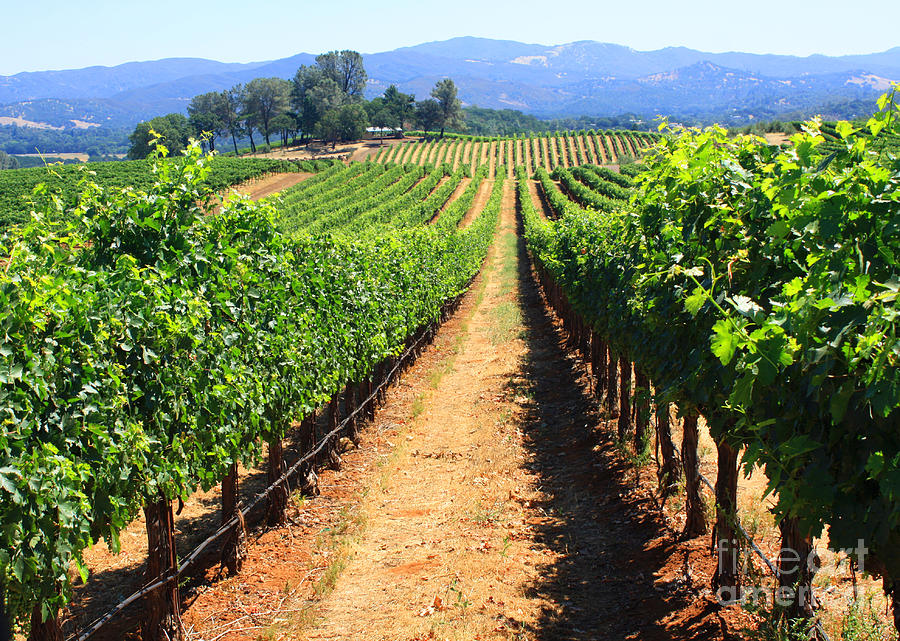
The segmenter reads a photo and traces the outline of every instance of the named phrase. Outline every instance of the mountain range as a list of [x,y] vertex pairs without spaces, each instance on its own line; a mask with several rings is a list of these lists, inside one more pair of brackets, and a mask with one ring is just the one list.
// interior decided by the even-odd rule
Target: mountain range
[[[584,41],[554,46],[470,37],[463,37],[365,55],[369,97],[379,95],[390,83],[423,99],[437,80],[448,76],[456,82],[463,104],[500,109],[509,108],[544,117],[583,115],[606,116],[632,113],[645,118],[661,114],[706,121],[744,122],[753,118],[771,118],[814,110],[830,103],[871,102],[900,78],[900,47],[876,54],[831,57],[820,55],[804,57],[742,53],[709,53],[677,46],[645,52],[614,44]],[[105,126],[128,127],[143,119],[185,109],[192,96],[208,91],[221,90],[257,77],[291,78],[301,64],[313,64],[315,55],[304,53],[278,60],[241,64],[189,58],[177,58],[74,70],[27,72],[0,78],[0,123],[60,128]]]

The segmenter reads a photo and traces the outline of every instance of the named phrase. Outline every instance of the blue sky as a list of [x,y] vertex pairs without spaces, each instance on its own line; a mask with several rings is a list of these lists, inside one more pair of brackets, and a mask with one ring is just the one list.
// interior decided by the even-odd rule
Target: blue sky
[[35,0],[7,3],[3,11],[5,26],[0,44],[0,76],[25,71],[74,68],[173,57],[203,57],[229,62],[269,60],[300,53],[349,48],[368,53],[457,36],[472,35],[553,45],[579,40],[611,42],[643,50],[678,45],[714,52],[734,50],[795,55],[869,53],[900,46],[900,0],[884,0],[856,3],[832,0],[688,0],[680,2],[656,0],[455,0],[439,3],[405,0],[366,2],[359,0],[294,0],[289,2],[266,0],[155,0],[151,3],[125,0]]

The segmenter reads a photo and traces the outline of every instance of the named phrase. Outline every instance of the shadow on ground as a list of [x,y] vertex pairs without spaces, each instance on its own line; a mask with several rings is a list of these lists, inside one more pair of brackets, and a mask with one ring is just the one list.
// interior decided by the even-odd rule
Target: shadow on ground
[[534,507],[544,515],[535,528],[539,540],[558,555],[553,561],[539,568],[541,578],[528,587],[529,595],[555,605],[545,608],[533,629],[526,631],[527,638],[547,641],[569,639],[704,639],[723,638],[715,611],[688,586],[690,581],[657,575],[671,575],[671,556],[684,554],[672,535],[668,533],[652,500],[645,493],[635,492],[634,475],[613,441],[599,412],[582,364],[568,352],[535,284],[520,228],[519,241],[520,300],[526,332],[527,355],[522,370],[523,378],[511,383],[510,393],[527,396],[532,401],[525,406],[524,429],[530,464],[540,479],[545,501]]

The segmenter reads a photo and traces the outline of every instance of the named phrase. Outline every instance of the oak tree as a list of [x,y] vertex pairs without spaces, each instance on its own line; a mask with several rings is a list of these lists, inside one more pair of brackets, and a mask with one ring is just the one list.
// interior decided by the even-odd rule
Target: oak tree
[[460,101],[457,96],[457,88],[454,82],[448,77],[437,82],[431,93],[432,98],[436,100],[439,108],[438,123],[440,127],[440,134],[443,138],[445,127],[461,126],[463,124],[462,115],[462,106]]
[[188,119],[181,113],[173,113],[163,116],[156,117],[148,121],[139,123],[129,137],[131,144],[128,154],[129,159],[139,159],[146,158],[156,146],[152,143],[156,139],[167,148],[170,154],[176,154],[185,150],[191,133]]
[[433,99],[427,99],[416,103],[416,120],[418,124],[426,133],[431,130],[440,125],[442,112],[439,103]]
[[272,130],[271,123],[276,116],[288,110],[291,86],[289,82],[279,78],[256,78],[247,84],[245,90],[245,108],[248,114],[252,114],[251,122],[263,133],[267,145],[271,144],[269,136]]
[[316,63],[318,67],[326,77],[335,81],[343,93],[352,101],[358,101],[362,100],[367,78],[367,74],[364,67],[362,55],[355,51],[349,50],[333,51],[317,56]]
[[187,108],[189,122],[194,134],[206,141],[211,152],[215,150],[215,138],[222,134],[225,128],[222,118],[222,108],[220,104],[225,98],[221,92],[208,92],[196,96],[192,99]]

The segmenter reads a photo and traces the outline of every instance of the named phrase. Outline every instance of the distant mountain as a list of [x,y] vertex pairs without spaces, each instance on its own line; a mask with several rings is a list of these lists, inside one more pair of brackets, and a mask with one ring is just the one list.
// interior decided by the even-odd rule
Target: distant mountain
[[49,98],[66,99],[91,98],[110,98],[120,92],[172,81],[191,76],[214,74],[238,73],[243,70],[251,70],[265,63],[236,64],[189,58],[171,58],[148,62],[133,62],[111,67],[97,66],[74,70],[31,72],[25,72],[10,76],[0,76],[0,104]]
[[[378,95],[391,83],[421,98],[427,96],[435,82],[444,77],[454,78],[464,104],[493,108],[512,108],[543,117],[581,115],[609,116],[629,112],[649,117],[660,113],[685,118],[737,122],[807,112],[823,104],[868,104],[900,76],[900,47],[876,54],[832,57],[818,55],[803,57],[733,53],[712,54],[677,46],[644,53],[621,45],[584,41],[554,46],[466,37],[364,55],[369,78],[367,95]],[[191,97],[205,91],[220,90],[262,76],[292,77],[299,65],[312,63],[315,55],[303,53],[280,60],[240,64],[181,58],[75,70],[24,73],[0,78],[0,120],[66,127],[94,125],[128,127],[152,116],[185,109]]]
[[732,52],[719,54],[708,53],[683,47],[671,47],[644,52],[620,45],[590,41],[583,41],[554,46],[534,45],[470,37],[462,37],[445,41],[425,44],[399,49],[382,55],[417,53],[460,61],[468,59],[502,65],[509,63],[543,69],[553,75],[562,74],[561,83],[568,76],[634,78],[692,65],[699,62],[708,61],[720,66],[776,78],[843,72],[864,69],[876,75],[896,76],[900,70],[900,46],[882,53],[833,57],[814,55],[807,57]]

